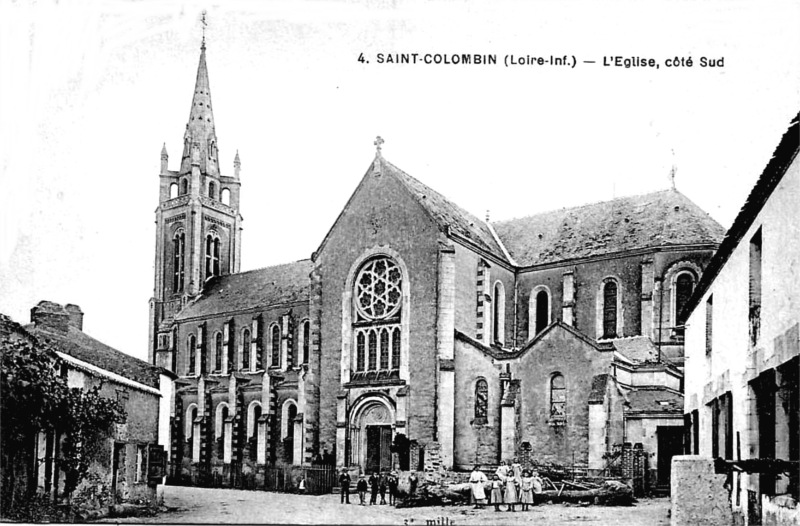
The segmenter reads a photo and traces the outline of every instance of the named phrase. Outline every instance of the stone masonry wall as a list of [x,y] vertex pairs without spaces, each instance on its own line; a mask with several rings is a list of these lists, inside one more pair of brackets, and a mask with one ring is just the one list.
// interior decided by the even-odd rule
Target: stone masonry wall
[[714,473],[713,459],[709,458],[687,455],[674,456],[672,462],[671,487],[671,526],[720,526],[733,524],[733,519],[728,492],[723,486],[726,476],[722,474],[718,475]]
[[320,319],[320,399],[319,426],[320,446],[332,450],[336,440],[337,417],[336,412],[337,397],[341,390],[342,328],[342,300],[345,284],[352,267],[360,262],[367,251],[385,247],[397,253],[409,272],[410,307],[403,315],[409,326],[409,373],[411,381],[407,419],[408,438],[424,445],[433,440],[435,435],[436,395],[436,320],[437,260],[441,233],[398,179],[390,175],[376,175],[369,171],[329,233],[315,261],[315,271],[321,276]]

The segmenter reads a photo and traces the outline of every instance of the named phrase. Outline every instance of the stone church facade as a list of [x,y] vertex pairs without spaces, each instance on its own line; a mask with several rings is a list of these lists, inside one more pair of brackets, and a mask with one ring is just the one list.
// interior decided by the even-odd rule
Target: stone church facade
[[[178,374],[172,430],[172,462],[189,472],[197,466],[223,471],[233,464],[252,471],[271,464],[307,464],[328,456],[338,465],[370,470],[400,466],[407,469],[434,462],[447,469],[467,469],[476,463],[490,465],[526,452],[537,461],[585,465],[589,470],[602,471],[615,444],[640,443],[653,455],[653,470],[665,454],[680,451],[683,397],[683,306],[720,240],[724,229],[675,189],[493,223],[479,219],[385,160],[380,149],[336,221],[309,259],[241,273],[240,163],[237,153],[232,176],[223,175],[219,166],[204,44],[179,169],[170,171],[166,149],[162,150],[157,226],[155,292],[150,304],[151,361]],[[411,456],[391,454],[392,443],[410,442]]]

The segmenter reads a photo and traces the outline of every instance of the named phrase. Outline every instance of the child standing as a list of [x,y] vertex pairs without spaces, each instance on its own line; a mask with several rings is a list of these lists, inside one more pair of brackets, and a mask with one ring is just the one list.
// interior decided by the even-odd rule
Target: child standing
[[514,507],[518,500],[518,491],[519,479],[513,476],[513,474],[509,474],[506,479],[505,484],[505,489],[504,498],[505,502],[508,506],[506,511],[515,511]]
[[533,478],[528,470],[524,470],[522,474],[521,480],[520,503],[522,507],[522,511],[527,511],[530,504],[533,504]]
[[533,504],[536,504],[537,500],[540,500],[540,496],[543,491],[543,481],[538,472],[534,471],[532,474],[533,484],[533,497],[534,499]]
[[491,483],[491,501],[495,508],[495,511],[500,511],[499,507],[503,500],[503,492],[502,488],[503,484],[498,474],[495,474]]

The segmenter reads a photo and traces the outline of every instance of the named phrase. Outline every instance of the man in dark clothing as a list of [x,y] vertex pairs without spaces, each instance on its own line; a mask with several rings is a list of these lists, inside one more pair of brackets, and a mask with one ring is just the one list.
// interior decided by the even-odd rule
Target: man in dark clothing
[[360,501],[360,505],[366,505],[365,499],[366,493],[368,489],[368,485],[366,480],[365,480],[363,475],[360,475],[357,485],[357,490],[359,495]]
[[339,482],[341,493],[341,503],[350,503],[349,498],[349,489],[351,478],[349,474],[346,469],[343,469],[339,478]]
[[379,489],[380,482],[380,478],[377,472],[374,472],[369,479],[369,483],[371,490],[370,505],[373,505],[377,503],[377,496]]
[[380,502],[381,506],[386,504],[386,500],[387,480],[388,475],[385,471],[382,472],[380,477],[379,492],[381,497]]
[[398,485],[398,480],[396,475],[393,472],[388,475],[387,484],[389,492],[389,505],[396,505],[396,500]]

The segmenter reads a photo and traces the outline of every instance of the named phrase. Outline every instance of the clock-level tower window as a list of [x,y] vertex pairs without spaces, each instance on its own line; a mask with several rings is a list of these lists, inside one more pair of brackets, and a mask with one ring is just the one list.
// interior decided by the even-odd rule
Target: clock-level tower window
[[205,262],[206,260],[205,274],[207,279],[220,275],[220,238],[208,234],[206,238]]
[[173,238],[173,292],[181,292],[184,290],[185,270],[185,234],[182,230],[177,232]]

